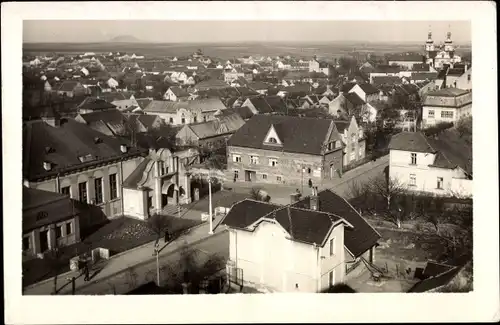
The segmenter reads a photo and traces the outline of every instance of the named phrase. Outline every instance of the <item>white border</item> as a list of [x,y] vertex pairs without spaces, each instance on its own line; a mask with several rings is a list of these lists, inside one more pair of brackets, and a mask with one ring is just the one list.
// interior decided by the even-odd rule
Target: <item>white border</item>
[[[318,322],[357,321],[380,322],[415,321],[491,321],[499,319],[498,232],[498,198],[497,123],[498,113],[496,71],[496,15],[494,2],[456,2],[210,2],[120,3],[116,2],[30,3],[2,3],[2,103],[4,195],[4,244],[5,322],[29,324],[50,323],[141,323],[286,322]],[[300,295],[292,294],[270,295],[245,295],[133,297],[127,296],[105,297],[100,296],[74,297],[21,297],[21,256],[20,252],[21,214],[21,138],[21,67],[22,19],[133,19],[224,20],[472,20],[473,76],[474,145],[474,292],[467,294],[408,294]]]

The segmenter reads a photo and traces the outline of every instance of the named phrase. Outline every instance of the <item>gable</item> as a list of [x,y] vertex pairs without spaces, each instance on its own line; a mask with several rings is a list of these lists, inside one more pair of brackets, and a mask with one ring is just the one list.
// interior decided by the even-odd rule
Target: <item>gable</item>
[[264,143],[274,145],[283,145],[283,143],[278,134],[274,126],[275,125],[271,125],[265,138],[264,139]]

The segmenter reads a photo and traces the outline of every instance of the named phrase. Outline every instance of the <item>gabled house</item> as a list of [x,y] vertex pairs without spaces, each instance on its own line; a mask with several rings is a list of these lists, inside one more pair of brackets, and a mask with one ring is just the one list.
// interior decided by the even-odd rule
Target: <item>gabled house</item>
[[318,193],[313,189],[312,195],[290,205],[283,206],[246,199],[233,205],[220,224],[230,230],[228,273],[232,275],[242,274],[243,285],[253,287],[260,291],[269,292],[321,292],[336,284],[345,282],[351,275],[356,274],[353,270],[362,268],[360,262],[362,258],[373,260],[374,249],[380,236],[345,200],[328,190]]
[[263,95],[267,94],[268,90],[270,87],[269,85],[263,82],[251,82],[253,83],[249,83],[247,87],[252,90],[256,91],[258,93]]
[[94,97],[86,97],[81,103],[76,106],[77,112],[80,114],[85,114],[89,113],[96,112],[111,110],[115,110],[117,107],[113,104],[103,99]]
[[337,130],[341,135],[342,141],[344,145],[344,153],[343,162],[344,166],[346,166],[362,159],[365,157],[366,146],[366,142],[362,128],[358,124],[354,116],[348,121],[335,121],[335,123]]
[[376,109],[371,105],[358,96],[357,92],[350,92],[346,93],[341,93],[334,99],[330,102],[328,108],[329,114],[336,117],[347,116],[349,117],[352,116],[363,119],[365,121],[375,121],[377,113]]
[[357,94],[362,100],[368,103],[379,99],[379,90],[372,85],[367,83],[363,83],[361,84],[355,84],[348,92],[352,93],[353,92]]
[[56,93],[59,95],[69,97],[82,96],[87,94],[88,93],[86,89],[80,82],[76,81],[73,81],[67,80],[62,82],[60,86],[57,88]]
[[166,123],[159,116],[142,114],[124,114],[124,116],[128,121],[129,125],[130,124],[134,123],[136,127],[136,133],[146,133],[158,129]]
[[390,151],[389,170],[390,177],[398,180],[407,186],[409,190],[447,196],[458,196],[468,197],[472,195],[472,146],[461,138],[456,130],[448,129],[433,137],[428,137],[420,132],[403,132],[392,137],[389,147]]
[[187,91],[177,86],[172,86],[167,90],[163,96],[164,99],[170,101],[187,101],[190,95]]
[[143,111],[147,114],[159,115],[167,123],[173,125],[179,125],[209,121],[214,119],[216,113],[224,110],[227,108],[219,98],[207,98],[205,99],[198,99],[181,102],[161,101],[155,100],[151,101]]
[[309,179],[314,183],[318,183],[325,179],[335,178],[342,169],[342,141],[333,121],[325,119],[309,118],[304,118],[276,115],[253,115],[229,140],[227,146],[228,164],[227,168],[228,178],[236,181],[284,184],[307,184]]
[[125,134],[125,124],[126,118],[119,110],[115,109],[111,109],[109,110],[100,111],[96,111],[89,113],[79,114],[75,117],[75,121],[88,125],[92,129],[102,133],[109,136],[121,136]]

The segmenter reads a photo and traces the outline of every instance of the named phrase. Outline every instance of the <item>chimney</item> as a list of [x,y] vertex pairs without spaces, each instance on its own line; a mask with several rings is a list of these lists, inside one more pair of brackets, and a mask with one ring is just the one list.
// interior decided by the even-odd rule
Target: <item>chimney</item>
[[43,166],[46,171],[50,171],[52,168],[52,164],[50,162],[44,161],[43,164]]
[[312,194],[310,198],[310,209],[315,211],[319,211],[319,199],[317,187],[313,187],[312,190]]
[[128,150],[127,146],[126,145],[122,145],[121,144],[120,149],[122,153],[126,153]]

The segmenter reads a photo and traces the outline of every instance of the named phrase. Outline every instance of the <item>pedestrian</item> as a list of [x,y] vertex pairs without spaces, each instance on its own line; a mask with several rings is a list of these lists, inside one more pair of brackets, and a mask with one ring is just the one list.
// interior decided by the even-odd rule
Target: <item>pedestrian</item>
[[311,179],[310,178],[308,182],[309,188],[312,188],[313,184]]
[[165,243],[167,243],[170,239],[170,235],[168,230],[166,230],[165,233]]
[[89,266],[87,261],[85,264],[84,270],[85,274],[84,280],[85,282],[90,280],[89,273]]
[[233,182],[235,183],[237,179],[236,176],[237,175],[234,175]]

